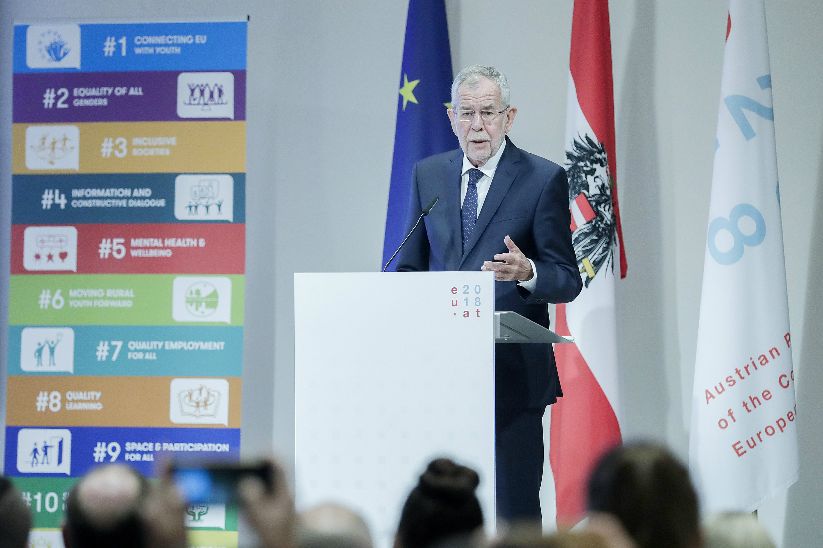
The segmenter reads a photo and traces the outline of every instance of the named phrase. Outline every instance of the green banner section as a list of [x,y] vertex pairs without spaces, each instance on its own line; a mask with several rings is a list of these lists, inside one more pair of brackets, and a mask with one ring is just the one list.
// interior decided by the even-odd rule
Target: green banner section
[[[25,502],[29,505],[37,529],[59,529],[64,519],[65,506],[70,490],[80,478],[52,477],[10,477],[13,483],[21,493]],[[238,512],[236,505],[219,506],[210,508],[205,504],[186,507],[184,519],[189,532],[190,546],[237,546]]]
[[245,280],[243,275],[168,275],[154,274],[132,275],[85,275],[59,274],[55,275],[16,275],[10,277],[9,324],[22,325],[243,325],[243,311]]
[[11,477],[12,481],[21,492],[24,500],[30,507],[34,523],[37,528],[60,528],[62,523],[65,510],[65,504],[70,490],[78,478],[55,477],[44,477],[40,478],[30,477]]

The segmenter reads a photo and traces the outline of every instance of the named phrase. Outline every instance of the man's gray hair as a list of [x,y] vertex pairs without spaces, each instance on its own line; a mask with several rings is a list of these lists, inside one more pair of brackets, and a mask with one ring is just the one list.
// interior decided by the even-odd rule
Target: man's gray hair
[[495,83],[498,87],[500,91],[503,107],[510,107],[510,90],[507,78],[504,74],[492,66],[476,65],[471,65],[464,68],[455,76],[451,89],[451,96],[452,104],[456,106],[458,103],[458,89],[461,85],[465,84],[470,87],[475,86],[481,77],[485,77]]

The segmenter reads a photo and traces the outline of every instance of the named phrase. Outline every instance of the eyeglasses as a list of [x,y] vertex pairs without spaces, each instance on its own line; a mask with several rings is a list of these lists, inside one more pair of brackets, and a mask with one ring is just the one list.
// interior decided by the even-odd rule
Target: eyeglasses
[[499,111],[493,111],[485,110],[479,111],[463,110],[457,111],[457,118],[462,123],[472,123],[474,120],[476,115],[479,115],[482,122],[487,123],[492,122],[496,117],[505,112],[511,107],[508,106]]

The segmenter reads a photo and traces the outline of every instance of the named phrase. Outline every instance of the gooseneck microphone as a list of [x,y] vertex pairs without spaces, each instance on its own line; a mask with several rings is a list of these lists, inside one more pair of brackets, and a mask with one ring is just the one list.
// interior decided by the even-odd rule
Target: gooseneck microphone
[[385,272],[396,256],[409,238],[418,226],[423,218],[429,214],[439,200],[439,196],[435,196],[432,200],[425,208],[423,208],[414,225],[410,230],[384,266],[381,272]]

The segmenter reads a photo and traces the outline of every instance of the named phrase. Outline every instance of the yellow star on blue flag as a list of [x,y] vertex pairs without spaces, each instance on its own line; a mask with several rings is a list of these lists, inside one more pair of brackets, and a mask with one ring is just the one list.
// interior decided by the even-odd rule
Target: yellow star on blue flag
[[[414,204],[411,194],[411,174],[417,161],[434,154],[457,148],[457,143],[444,108],[444,102],[449,100],[451,83],[453,78],[444,0],[409,0],[403,56],[398,80],[397,111],[393,158],[385,230],[382,265],[386,263],[402,240],[409,227],[407,220],[420,214],[420,204]],[[410,102],[414,104],[414,108],[407,108]],[[394,271],[396,263],[388,268]]]
[[404,80],[403,86],[400,88],[399,92],[403,99],[403,103],[402,107],[404,111],[409,101],[415,104],[419,104],[413,92],[414,88],[418,85],[420,81],[419,79],[411,81],[409,81],[407,76],[404,72],[403,76]]

